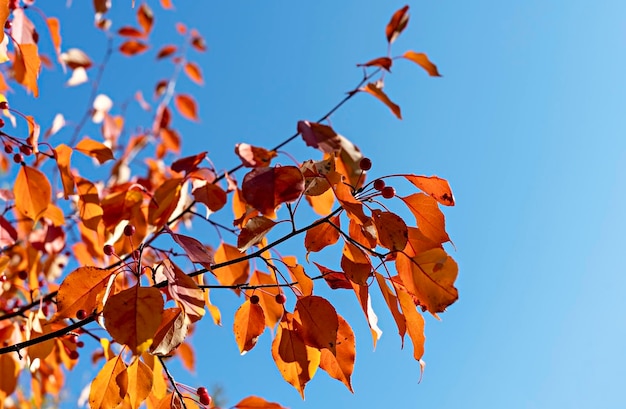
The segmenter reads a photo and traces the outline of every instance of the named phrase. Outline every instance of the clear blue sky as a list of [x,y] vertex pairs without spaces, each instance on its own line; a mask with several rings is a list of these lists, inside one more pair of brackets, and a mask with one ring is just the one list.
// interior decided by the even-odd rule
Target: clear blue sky
[[[385,107],[368,95],[359,96],[333,117],[333,127],[356,143],[374,162],[373,176],[404,172],[444,176],[452,185],[458,206],[445,209],[449,231],[457,250],[449,248],[460,266],[458,302],[442,315],[442,322],[427,319],[426,373],[418,386],[419,369],[409,349],[401,351],[394,323],[377,298],[375,302],[384,334],[374,353],[368,330],[352,294],[339,292],[331,295],[356,331],[358,344],[353,394],[320,371],[306,389],[306,402],[280,376],[271,358],[268,332],[248,355],[239,357],[231,328],[236,300],[231,294],[213,295],[225,318],[221,329],[204,320],[195,334],[198,370],[193,375],[174,365],[176,377],[192,385],[222,385],[231,405],[246,395],[257,395],[295,409],[360,407],[431,408],[626,408],[626,353],[626,274],[624,259],[626,143],[625,139],[626,3],[618,0],[595,2],[577,0],[506,2],[499,1],[439,2],[410,0],[411,22],[393,48],[399,53],[407,49],[426,52],[437,65],[444,78],[430,78],[412,63],[396,64],[386,82],[386,91],[403,109],[404,121],[397,121]],[[202,122],[194,124],[174,118],[183,136],[186,155],[206,149],[221,168],[236,162],[232,146],[241,141],[269,147],[293,133],[298,119],[317,119],[359,81],[361,73],[354,65],[385,54],[384,25],[404,1],[327,1],[175,2],[177,13],[162,13],[156,1],[151,2],[157,14],[155,41],[173,41],[173,22],[180,20],[202,31],[210,50],[197,58],[207,81],[202,89],[182,80],[178,90],[196,93]],[[118,99],[128,98],[140,86],[148,95],[154,81],[168,72],[166,63],[156,66],[151,52],[136,72],[129,72],[127,59],[116,56],[106,74],[103,90]],[[62,18],[64,45],[85,48],[97,62],[102,51],[90,51],[105,42],[88,28],[91,24],[91,2],[75,1],[69,12],[60,7],[49,12]],[[88,92],[87,85],[68,91],[66,98],[53,93],[61,72],[43,72],[41,98],[29,108],[50,118],[59,110],[78,119]],[[115,27],[134,22],[134,14],[124,2],[114,2]],[[287,148],[300,159],[318,156],[298,141]],[[71,376],[77,385],[88,382],[94,374],[82,373]],[[299,253],[297,242],[283,251]],[[338,268],[334,260],[315,259]]]

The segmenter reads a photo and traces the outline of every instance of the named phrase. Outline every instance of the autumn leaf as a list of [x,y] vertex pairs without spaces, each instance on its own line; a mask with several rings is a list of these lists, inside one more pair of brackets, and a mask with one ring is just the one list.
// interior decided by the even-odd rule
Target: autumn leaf
[[190,95],[184,94],[177,94],[174,99],[174,103],[177,109],[182,116],[188,120],[197,121],[199,120],[197,110],[197,105],[194,98]]
[[298,199],[304,190],[304,179],[302,174],[298,168],[294,166],[281,166],[277,167],[256,168],[245,175],[242,185],[242,191],[245,201],[265,215],[271,214],[279,204],[287,202],[292,202]]
[[145,400],[149,394],[152,388],[154,376],[151,369],[137,357],[127,368],[127,376],[128,380],[127,397],[132,408],[139,408],[140,406]]
[[302,265],[298,264],[296,258],[292,256],[286,256],[282,258],[282,259],[288,269],[293,281],[297,283],[292,287],[299,291],[301,295],[305,296],[312,295],[313,289],[313,282],[311,278],[307,275]]
[[76,184],[78,192],[79,198],[78,202],[79,216],[85,226],[93,231],[97,231],[101,219],[103,215],[103,210],[100,205],[100,201],[97,189],[95,185],[86,179],[77,177]]
[[403,284],[409,293],[415,296],[420,306],[434,314],[445,311],[446,308],[458,299],[458,292],[454,285],[458,272],[458,267],[456,263],[443,249],[436,248],[411,257],[399,253],[396,262],[396,269]]
[[372,211],[372,219],[376,228],[378,240],[381,245],[382,246],[392,251],[403,251],[408,241],[408,229],[406,224],[401,217],[394,213],[376,209]]
[[250,396],[245,398],[236,404],[232,409],[287,409],[277,403],[269,402],[259,397],[254,396]]
[[386,36],[389,44],[393,43],[400,34],[406,27],[408,23],[409,17],[408,13],[409,6],[405,5],[404,7],[396,11],[392,17],[390,21],[386,27]]
[[41,61],[39,56],[38,49],[36,44],[20,44],[16,47],[15,54],[15,59],[13,67],[14,71],[14,77],[17,82],[21,84],[36,97],[38,97],[39,93],[37,82],[41,65]]
[[[8,6],[8,1],[5,0],[0,8],[0,21],[1,27],[4,27],[9,16],[11,12]],[[3,29],[0,33],[0,42],[4,41],[5,35]],[[6,8],[5,6],[6,3]]]
[[13,193],[15,197],[15,206],[23,215],[34,221],[38,220],[46,210],[51,202],[52,198],[51,186],[46,175],[37,169],[22,164],[17,174],[13,188]]
[[396,283],[392,280],[397,294],[397,298],[404,315],[407,330],[413,344],[414,350],[414,358],[418,361],[420,361],[424,353],[424,345],[425,341],[424,330],[424,317],[418,312],[411,296]]
[[337,314],[338,322],[338,327],[336,343],[336,353],[334,354],[328,349],[321,350],[320,368],[327,372],[331,377],[340,381],[352,392],[351,377],[353,372],[356,353],[355,337],[351,327],[343,317]]
[[406,320],[404,316],[400,310],[398,306],[398,301],[397,297],[393,291],[389,287],[386,282],[385,278],[379,273],[375,272],[374,274],[378,285],[380,289],[382,294],[396,324],[398,329],[398,333],[402,341],[402,345],[404,345],[404,337],[406,333]]
[[122,36],[129,37],[140,38],[144,38],[146,34],[133,27],[129,26],[123,26],[125,27],[121,27],[118,31],[118,34]]
[[[50,34],[53,45],[57,56],[60,61],[61,43],[62,39],[60,33],[60,23],[58,19],[53,17],[47,17],[46,21]],[[0,12],[0,23],[2,20]]]
[[207,208],[213,212],[217,211],[224,207],[227,202],[227,196],[225,191],[219,186],[213,183],[205,183],[198,187],[193,189],[192,194],[196,201],[202,203],[207,206]]
[[[4,217],[0,215],[0,248],[4,248],[13,245],[16,241],[18,237],[18,234],[15,228]],[[7,266],[3,266],[0,262],[0,268],[3,269]]]
[[235,314],[233,328],[237,344],[242,355],[246,353],[256,345],[258,338],[264,331],[265,327],[265,318],[263,310],[261,306],[257,304],[253,304],[247,299],[239,308]]
[[73,151],[70,147],[64,144],[61,144],[54,149],[55,155],[64,192],[64,198],[67,200],[69,196],[75,194],[75,185],[74,178],[70,170],[70,165],[71,155]]
[[128,40],[121,45],[119,49],[121,53],[127,56],[132,56],[146,52],[149,47],[148,45],[142,42],[135,40]]
[[93,381],[91,385],[89,396],[89,404],[91,409],[106,409],[113,408],[121,403],[128,390],[128,381],[127,377],[122,375],[126,370],[126,365],[123,361],[121,354],[106,362]]
[[439,244],[451,240],[445,230],[445,219],[435,199],[422,193],[415,194],[401,198],[416,218],[417,225],[422,234],[434,242]]
[[304,399],[304,389],[306,385],[313,377],[320,363],[321,353],[318,349],[306,345],[300,334],[300,326],[291,313],[285,313],[278,327],[276,336],[272,343],[272,356],[283,378],[290,384],[295,387]]
[[[232,264],[230,264],[232,260],[237,259],[242,257],[241,252],[235,247],[226,243],[221,243],[215,252],[214,257],[215,265],[212,271],[220,284],[227,286],[236,285],[246,283],[249,275],[250,266],[248,260],[242,261]],[[238,295],[239,290],[236,290]]]
[[392,102],[389,98],[384,92],[383,90],[373,83],[370,83],[365,86],[366,87],[359,89],[372,95],[378,99],[386,105],[394,114],[398,119],[402,119],[400,107],[396,104]]
[[171,164],[171,169],[176,172],[191,172],[197,169],[199,164],[207,157],[207,151],[194,155],[178,159]]
[[112,150],[108,147],[102,143],[87,137],[85,137],[75,146],[74,150],[80,152],[97,160],[101,164],[102,164],[109,160],[113,160],[114,156]]
[[156,189],[150,204],[148,215],[148,220],[151,225],[157,226],[161,226],[167,223],[172,215],[178,204],[181,196],[182,183],[185,181],[181,178],[174,178],[166,181]]
[[389,72],[392,65],[393,61],[391,58],[387,57],[380,57],[375,59],[374,59],[362,64],[357,64],[358,67],[369,67],[373,66],[382,68]]
[[270,151],[261,147],[254,146],[244,143],[235,144],[235,152],[241,160],[243,165],[247,167],[266,167],[270,165],[271,159],[277,156],[276,151]]
[[192,62],[188,62],[184,65],[183,69],[186,75],[193,81],[197,84],[199,85],[203,85],[204,83],[202,72],[200,67],[196,64]]
[[127,346],[135,354],[140,354],[148,350],[161,323],[164,303],[161,293],[158,289],[150,287],[140,287],[136,285],[108,298],[103,311],[103,316],[107,331],[119,343]]
[[249,284],[250,287],[260,286],[265,287],[260,290],[246,290],[246,295],[249,297],[254,294],[259,296],[259,304],[264,311],[265,321],[265,325],[269,328],[273,330],[276,325],[282,318],[284,311],[284,306],[276,302],[276,295],[282,293],[277,285],[277,282],[275,276],[255,270],[250,277]]
[[196,322],[205,315],[204,305],[205,306],[203,291],[198,286],[194,280],[183,272],[180,268],[168,259],[165,259],[161,262],[163,267],[162,272],[167,280],[167,286],[169,294],[183,310],[192,322]]
[[182,309],[177,307],[163,310],[162,320],[155,334],[153,343],[150,347],[150,353],[155,355],[168,356],[184,341],[188,331],[188,321]]
[[405,178],[425,193],[432,197],[440,203],[447,206],[454,206],[455,203],[453,194],[447,181],[436,176],[432,176],[404,175]]
[[209,249],[196,239],[192,237],[175,233],[168,228],[164,228],[181,247],[182,247],[186,254],[193,263],[198,263],[209,269],[214,261]]
[[298,298],[294,312],[294,319],[300,322],[302,331],[302,338],[307,345],[320,349],[328,349],[334,355],[336,352],[336,345],[338,326],[339,325],[336,311],[330,302],[321,297],[312,295]]
[[334,271],[326,267],[314,262],[314,263],[319,270],[324,279],[331,289],[352,289],[352,285],[350,281],[343,272]]
[[439,77],[441,76],[438,71],[436,65],[431,62],[428,58],[426,54],[422,53],[417,53],[413,51],[406,51],[402,57],[411,61],[417,64],[421,67],[431,76]]
[[337,199],[347,214],[350,219],[360,224],[366,224],[371,218],[366,215],[363,210],[363,204],[354,197],[350,186],[348,186],[343,183],[339,183],[334,188],[334,192]]
[[143,30],[146,35],[151,32],[154,21],[154,15],[152,10],[147,3],[142,3],[137,12],[137,17],[139,24]]
[[97,308],[97,297],[105,288],[113,271],[90,266],[85,267],[79,267],[66,276],[59,288],[57,298],[57,312],[54,318],[58,320],[64,318],[74,318],[78,310],[83,310],[89,314]]
[[338,215],[330,218],[329,220],[319,224],[312,228],[307,230],[304,243],[307,252],[318,252],[328,246],[335,244],[339,239],[340,235],[339,231],[340,227],[340,218]]
[[319,149],[323,152],[330,153],[338,151],[341,147],[341,137],[329,126],[313,122],[305,121],[298,121],[297,126],[297,130],[301,135],[307,146]]
[[[15,390],[17,386],[18,376],[19,372],[19,368],[14,358],[9,354],[0,355],[0,391],[7,396],[11,395]],[[0,392],[0,397],[3,395]]]
[[165,58],[170,56],[176,52],[177,51],[177,47],[173,45],[167,45],[162,48],[161,48],[157,54],[156,58],[159,59]]
[[257,216],[248,220],[245,226],[239,234],[237,244],[238,249],[243,252],[252,246],[258,244],[277,223],[263,216]]

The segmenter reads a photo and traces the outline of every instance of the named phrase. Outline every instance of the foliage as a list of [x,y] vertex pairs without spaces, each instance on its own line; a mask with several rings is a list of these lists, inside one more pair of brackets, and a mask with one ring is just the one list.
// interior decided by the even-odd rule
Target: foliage
[[[251,350],[265,332],[274,332],[271,353],[281,375],[304,397],[305,386],[320,368],[352,390],[351,379],[355,358],[355,336],[348,322],[337,313],[331,301],[315,293],[316,284],[354,293],[371,328],[374,344],[380,335],[369,291],[378,286],[403,339],[408,334],[420,365],[424,349],[424,311],[437,316],[456,300],[457,265],[442,247],[449,239],[439,205],[455,205],[448,182],[435,176],[393,175],[365,181],[373,162],[329,125],[329,116],[358,93],[372,94],[401,119],[401,110],[384,91],[383,80],[400,58],[418,64],[432,77],[440,74],[425,54],[408,51],[394,58],[390,46],[409,23],[408,5],[395,13],[386,27],[387,55],[363,63],[363,78],[351,92],[318,121],[297,121],[297,133],[270,149],[241,142],[234,148],[240,164],[221,174],[205,152],[178,159],[182,141],[174,125],[174,115],[196,122],[200,116],[195,96],[175,91],[181,74],[200,86],[204,81],[201,67],[193,61],[193,54],[208,50],[200,33],[178,22],[180,45],[165,44],[156,50],[156,58],[173,62],[172,77],[155,82],[156,108],[152,108],[137,89],[136,102],[154,116],[151,125],[132,124],[133,118],[112,112],[112,100],[100,91],[102,75],[113,52],[132,57],[152,50],[150,38],[157,17],[147,2],[136,5],[137,25],[118,27],[106,17],[111,2],[95,0],[96,28],[106,36],[108,47],[100,65],[93,64],[89,50],[63,49],[62,22],[53,17],[45,18],[45,26],[34,24],[33,14],[45,15],[31,0],[0,0],[0,21],[5,27],[0,55],[4,64],[0,77],[1,109],[13,128],[0,121],[3,152],[0,161],[5,180],[12,180],[13,188],[0,191],[5,208],[0,217],[0,399],[6,407],[41,406],[47,401],[54,401],[65,386],[63,372],[72,370],[82,355],[79,351],[90,338],[97,342],[92,360],[99,369],[91,385],[89,403],[92,408],[138,408],[144,401],[148,408],[216,407],[205,387],[193,388],[177,383],[163,358],[177,355],[185,360],[194,352],[186,337],[206,314],[219,326],[222,312],[209,299],[209,289],[233,290],[243,302],[234,314],[234,337],[241,353]],[[6,96],[10,84],[38,96],[40,79],[53,64],[69,70],[68,87],[90,82],[94,89],[83,117],[73,125],[59,113],[50,128],[42,133],[39,119],[23,107],[12,107]],[[278,163],[277,150],[299,139],[321,153],[318,158],[295,163]],[[308,266],[278,252],[277,247],[288,240],[303,240]],[[333,246],[340,250],[338,271],[309,259]],[[215,228],[219,241],[205,244],[192,235],[195,227],[205,223]],[[282,408],[259,397],[247,397],[233,408]],[[389,182],[403,178],[419,190],[400,197]],[[403,204],[417,221],[413,227],[389,207]],[[90,120],[101,125],[101,134],[91,139],[82,131]],[[233,229],[215,220],[230,208],[233,213]],[[301,214],[308,205],[320,218],[303,224]],[[48,29],[53,44],[41,44],[38,33]],[[162,9],[173,7],[168,0],[161,0]],[[80,155],[93,158],[92,168]],[[234,240],[223,239],[222,234],[233,233]],[[255,258],[264,269],[252,267]],[[240,184],[234,177],[243,172]]]

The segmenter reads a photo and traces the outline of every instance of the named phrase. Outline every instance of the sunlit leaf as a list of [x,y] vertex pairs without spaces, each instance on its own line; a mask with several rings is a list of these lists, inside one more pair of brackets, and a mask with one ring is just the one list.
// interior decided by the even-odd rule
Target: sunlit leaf
[[276,224],[274,221],[263,216],[256,216],[249,220],[239,234],[237,244],[238,249],[243,252],[252,246],[259,243],[265,236]]
[[209,269],[214,260],[211,253],[208,248],[196,239],[192,237],[175,233],[168,229],[166,229],[175,241],[182,247],[186,254],[193,263],[198,263]]
[[271,214],[279,204],[287,202],[292,202],[298,199],[304,190],[304,179],[302,174],[298,168],[294,166],[283,166],[279,167],[256,168],[245,175],[242,185],[242,190],[243,196],[246,202],[264,214]]
[[282,318],[284,311],[284,306],[277,303],[275,298],[281,291],[277,286],[277,282],[275,276],[255,270],[252,274],[249,281],[249,286],[262,286],[263,288],[255,290],[245,290],[248,297],[254,294],[259,296],[259,304],[263,309],[265,317],[265,325],[269,328],[273,330],[276,324]]
[[380,57],[375,59],[374,59],[362,64],[357,64],[357,66],[361,67],[369,67],[373,66],[382,68],[386,70],[386,71],[390,71],[393,61],[391,58],[387,57]]
[[399,309],[398,304],[398,300],[395,294],[389,287],[386,282],[385,278],[380,274],[375,272],[374,274],[378,285],[397,326],[399,334],[402,340],[402,345],[404,345],[404,337],[406,333],[406,320],[403,314]]
[[165,58],[170,56],[176,52],[177,51],[177,47],[173,45],[167,45],[162,48],[161,48],[157,54],[156,58],[159,59]]
[[22,165],[19,170],[14,183],[13,190],[15,198],[15,206],[20,212],[33,221],[37,221],[45,211],[51,202],[52,196],[51,186],[46,175],[39,170],[26,165]]
[[185,73],[191,80],[200,85],[203,85],[204,83],[202,72],[200,66],[192,62],[188,62],[184,65],[183,69]]
[[373,83],[369,83],[363,88],[361,90],[368,93],[372,95],[378,99],[386,105],[394,114],[398,119],[402,119],[400,107],[389,99],[389,97],[385,94],[383,90]]
[[271,159],[277,156],[277,152],[254,146],[245,143],[241,143],[235,145],[235,152],[241,160],[244,166],[249,167],[266,167],[270,165]]
[[439,208],[437,201],[433,198],[422,193],[415,194],[401,198],[416,218],[417,225],[422,234],[434,242],[438,243],[443,243],[451,240],[445,230],[445,219],[443,214]]
[[11,395],[15,390],[17,386],[18,376],[20,370],[14,357],[10,354],[2,354],[0,357],[0,392],[2,392],[7,396]]
[[297,130],[301,135],[307,145],[321,150],[322,152],[329,153],[338,151],[341,147],[341,137],[329,126],[313,122],[305,121],[298,121],[297,126]]
[[100,201],[97,189],[95,185],[86,179],[78,177],[76,181],[79,196],[78,205],[80,218],[86,227],[97,232],[98,225],[103,215],[103,210],[100,205]]
[[328,246],[336,243],[340,236],[339,230],[340,228],[340,216],[334,216],[327,221],[307,230],[304,243],[305,247],[308,252],[317,252]]
[[408,229],[406,224],[401,217],[394,213],[376,209],[372,211],[372,219],[377,231],[377,235],[380,245],[392,251],[400,251],[404,249],[408,241]]
[[331,270],[319,264],[314,262],[314,263],[319,270],[324,279],[331,289],[352,289],[352,285],[349,279],[347,278],[345,273]]
[[454,206],[455,203],[453,194],[447,181],[436,176],[432,176],[404,175],[406,179],[428,195],[432,197],[440,203],[447,206]]
[[430,76],[434,76],[439,77],[441,76],[438,71],[436,65],[431,62],[428,58],[426,54],[422,53],[417,53],[413,51],[408,51],[404,53],[403,58],[410,60],[417,64],[425,70]]
[[135,40],[126,40],[119,48],[120,52],[125,55],[129,56],[133,56],[145,52],[149,47],[148,45],[142,42]]
[[121,27],[118,31],[118,34],[122,36],[129,37],[140,38],[144,38],[146,34],[133,27],[129,26],[123,26],[125,27]]
[[250,396],[245,398],[235,405],[232,409],[287,409],[277,403],[269,402],[259,397],[254,396]]
[[14,77],[17,82],[21,84],[36,97],[38,97],[39,93],[37,82],[41,65],[41,61],[39,56],[38,49],[36,44],[20,44],[15,51],[15,61],[13,66],[14,72]]
[[232,260],[237,259],[242,257],[242,253],[237,248],[226,243],[221,243],[215,252],[214,256],[215,266],[213,272],[220,284],[228,286],[242,284],[246,282],[250,273],[250,268],[249,261],[247,260],[231,264]]
[[168,356],[183,342],[188,332],[188,322],[185,318],[182,308],[174,308],[164,309],[161,323],[155,334],[153,343],[150,348],[150,353],[157,355]]
[[205,305],[203,292],[192,278],[187,275],[177,266],[168,259],[164,259],[162,262],[163,267],[162,271],[167,280],[167,287],[170,295],[183,310],[192,322],[196,322],[205,315],[204,305]]
[[257,304],[253,304],[248,300],[246,300],[235,313],[233,329],[238,347],[241,354],[244,354],[253,348],[256,344],[259,336],[264,332],[265,326],[265,319],[263,310],[261,306]]
[[126,376],[121,376],[126,370],[126,365],[123,361],[121,354],[106,362],[93,381],[91,385],[89,396],[89,406],[93,409],[106,409],[113,408],[122,402],[123,398],[126,394],[128,389],[128,380]]
[[132,408],[139,408],[141,404],[145,401],[152,388],[154,376],[151,369],[139,359],[135,359],[127,369],[128,386],[127,397],[130,402]]
[[64,193],[64,198],[67,200],[69,196],[75,194],[75,185],[74,178],[70,170],[70,165],[71,155],[73,151],[70,147],[64,144],[61,144],[55,148],[55,155],[63,187]]
[[76,48],[70,48],[61,54],[61,59],[70,69],[74,70],[78,68],[89,69],[93,64],[93,63],[86,53],[80,49]]
[[102,143],[89,138],[85,137],[75,146],[74,150],[95,158],[101,164],[105,163],[106,161],[114,159],[113,153],[110,148]]
[[177,94],[174,99],[174,103],[177,109],[182,116],[188,120],[199,121],[197,109],[197,105],[195,99],[191,95],[185,94]]
[[180,178],[174,178],[165,181],[162,185],[158,187],[154,193],[149,209],[148,216],[149,223],[155,226],[161,226],[168,222],[170,217],[176,208],[180,199],[181,195],[182,184],[184,180]]
[[154,21],[154,15],[152,10],[147,3],[142,3],[137,12],[137,17],[138,21],[144,32],[144,33],[148,34],[151,32]]
[[392,280],[397,294],[397,298],[404,314],[407,330],[413,344],[414,350],[414,357],[418,362],[422,358],[424,351],[425,336],[424,335],[424,317],[418,312],[411,296]]
[[336,353],[334,354],[328,349],[321,350],[320,368],[327,372],[331,377],[340,381],[352,392],[351,377],[353,372],[356,353],[355,337],[351,327],[343,317],[337,314],[338,322],[338,327],[336,343]]
[[406,27],[408,23],[409,17],[408,13],[409,6],[407,5],[402,8],[396,11],[392,17],[390,21],[386,27],[386,35],[387,39],[390,44],[394,42],[395,40]]
[[171,164],[171,169],[176,172],[190,172],[198,168],[198,165],[207,157],[207,152],[202,152],[195,155],[187,157],[182,158],[175,161]]
[[288,269],[290,274],[292,278],[296,283],[292,288],[300,292],[304,296],[312,295],[313,289],[313,281],[306,273],[302,265],[298,264],[296,258],[292,256],[286,256],[282,258],[282,259]]
[[306,344],[314,347],[318,349],[327,349],[335,355],[338,326],[338,317],[335,309],[330,302],[321,297],[312,295],[298,298],[294,312],[295,319],[300,322],[302,331],[302,338]]
[[202,203],[208,207],[211,211],[215,212],[223,208],[227,201],[227,196],[225,191],[221,187],[216,184],[212,183],[206,183],[199,187],[195,188],[192,192],[194,199],[198,202]]

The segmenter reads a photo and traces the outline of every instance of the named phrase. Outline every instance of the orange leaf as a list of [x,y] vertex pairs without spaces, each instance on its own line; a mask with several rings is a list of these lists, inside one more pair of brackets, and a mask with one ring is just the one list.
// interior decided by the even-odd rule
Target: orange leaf
[[204,306],[205,306],[203,290],[199,288],[194,280],[183,272],[182,270],[168,259],[164,259],[162,262],[163,267],[162,271],[167,280],[168,291],[171,296],[189,317],[192,323],[202,318],[205,314]]
[[129,37],[140,38],[144,38],[145,34],[137,29],[133,27],[129,26],[123,26],[125,27],[121,27],[118,31],[118,34],[122,36]]
[[170,56],[176,52],[177,51],[177,47],[173,45],[166,45],[158,52],[156,58],[159,59],[165,58]]
[[285,313],[282,320],[279,324],[276,336],[272,343],[272,356],[281,374],[286,381],[296,388],[304,399],[304,389],[306,385],[313,377],[320,363],[321,353],[318,349],[307,346],[299,334],[300,326],[291,313]]
[[182,344],[188,332],[188,322],[185,318],[185,315],[181,309],[177,307],[164,309],[161,323],[155,334],[153,343],[150,348],[150,353],[154,355],[167,356],[171,354],[176,348]]
[[301,135],[307,146],[319,149],[323,152],[330,153],[338,151],[341,147],[341,137],[329,126],[313,122],[305,121],[298,121],[297,126],[297,130]]
[[402,119],[400,107],[391,101],[381,88],[377,87],[375,83],[369,83],[365,88],[361,88],[361,91],[367,92],[375,97],[385,104],[394,114],[398,119]]
[[61,144],[54,149],[56,159],[59,170],[64,191],[64,198],[67,200],[69,196],[75,194],[75,185],[74,178],[70,170],[70,163],[71,155],[73,151],[70,147],[64,144]]
[[298,290],[302,295],[307,296],[312,294],[313,290],[313,282],[310,277],[306,273],[302,265],[298,264],[296,258],[292,256],[286,256],[282,258],[282,259],[288,269],[293,280],[297,283],[292,287]]
[[387,57],[381,57],[374,59],[362,64],[357,64],[358,67],[366,67],[375,66],[380,67],[390,72],[390,69],[392,65],[393,61],[391,58]]
[[335,196],[332,189],[330,189],[318,196],[305,195],[307,201],[315,212],[316,213],[321,216],[325,216],[329,214],[332,210],[333,205],[335,201]]
[[254,396],[250,396],[245,398],[235,405],[232,409],[287,409],[277,403],[269,402],[259,397]]
[[314,262],[314,263],[319,270],[324,279],[331,289],[352,289],[352,285],[349,279],[347,278],[345,273],[331,270],[319,264]]
[[227,201],[227,196],[225,191],[219,186],[215,184],[211,183],[207,183],[195,189],[192,192],[195,200],[206,205],[208,209],[214,212],[218,211],[225,205]]
[[13,188],[13,193],[15,197],[15,206],[21,213],[33,221],[37,221],[43,214],[51,202],[51,185],[44,173],[36,169],[23,164],[19,170]]
[[195,101],[192,96],[184,94],[179,94],[175,96],[174,102],[177,109],[181,115],[185,118],[189,120],[198,121],[197,106]]
[[349,225],[348,233],[351,239],[352,239],[366,248],[373,249],[377,246],[378,240],[378,234],[375,226],[371,218],[367,223],[360,224],[351,219]]
[[376,209],[372,211],[372,219],[376,228],[379,243],[384,247],[392,251],[402,251],[406,246],[408,239],[408,229],[406,224],[402,218],[394,213],[390,212],[384,212]]
[[[60,58],[61,43],[62,39],[60,33],[60,23],[58,19],[53,17],[47,17],[46,21],[50,34],[52,41],[56,53]],[[1,16],[0,12],[0,21],[2,21]],[[1,42],[1,37],[0,40]]]
[[277,223],[263,216],[257,216],[248,220],[245,226],[241,231],[238,237],[237,246],[242,253],[252,246],[258,244],[265,236]]
[[250,278],[249,282],[250,286],[256,286],[260,285],[265,287],[261,290],[263,291],[246,290],[246,294],[249,296],[255,294],[259,296],[259,304],[263,309],[265,317],[265,325],[273,330],[276,324],[282,318],[284,311],[284,306],[277,303],[275,299],[276,295],[280,293],[275,276],[258,271],[254,271]]
[[454,206],[455,203],[453,194],[447,181],[436,176],[430,176],[404,175],[405,178],[421,190],[432,197],[440,203],[447,206]]
[[[9,1],[5,0],[3,1],[2,2],[2,7],[0,7],[0,22],[1,26],[0,27],[4,27],[7,20],[11,12],[8,6]],[[3,29],[0,33],[0,42],[3,42],[5,37],[4,31]],[[6,394],[10,396],[10,393]]]
[[111,149],[102,143],[89,138],[85,137],[78,143],[74,149],[86,155],[90,156],[94,158],[101,164],[105,163],[106,161],[114,159],[113,153]]
[[93,231],[97,231],[99,223],[103,215],[103,211],[100,202],[98,191],[95,185],[86,179],[78,177],[76,183],[78,190],[79,198],[78,202],[79,216],[85,226]]
[[113,271],[90,266],[78,268],[66,276],[59,288],[57,298],[57,312],[54,319],[74,318],[78,310],[83,310],[88,313],[90,313],[97,309],[98,303],[97,299],[100,294],[106,288]]
[[[242,254],[237,248],[226,243],[221,243],[215,252],[214,257],[215,265],[212,271],[221,285],[229,286],[246,283],[249,275],[250,267],[248,260],[226,265],[229,262],[234,259],[241,258]],[[238,295],[240,290],[235,290]],[[224,264],[223,267],[219,265]]]
[[140,406],[145,400],[151,391],[154,377],[152,371],[149,366],[148,366],[139,359],[135,359],[127,369],[128,385],[127,397],[132,408],[139,408]]
[[41,61],[38,52],[37,44],[17,44],[15,51],[15,59],[13,67],[14,71],[14,77],[17,82],[21,84],[36,97],[38,97],[38,90],[37,79],[40,71]]
[[302,338],[306,344],[318,349],[329,349],[334,356],[336,352],[336,346],[338,326],[338,316],[335,309],[330,302],[321,297],[312,295],[298,298],[294,312],[294,318],[302,324],[301,331]]
[[404,7],[396,11],[392,17],[390,21],[386,27],[386,35],[387,39],[390,44],[394,42],[395,40],[406,27],[408,23],[409,17],[407,12],[410,6],[406,5]]
[[187,62],[184,66],[183,68],[185,73],[191,80],[200,85],[204,84],[202,72],[199,66],[196,64],[192,62]]
[[421,67],[431,76],[439,77],[441,76],[438,71],[436,65],[431,62],[428,58],[426,54],[422,53],[417,53],[413,51],[406,51],[402,57],[411,61],[417,64]]
[[165,228],[172,237],[185,251],[190,260],[194,263],[198,263],[209,269],[214,261],[211,253],[207,247],[193,237],[175,233],[168,228]]
[[145,34],[149,34],[152,28],[154,20],[154,16],[153,12],[150,7],[146,3],[142,3],[137,12],[137,19]]
[[336,344],[336,354],[334,355],[327,349],[321,350],[321,355],[320,368],[327,372],[331,377],[340,381],[345,384],[348,389],[353,392],[351,384],[351,376],[353,372],[356,353],[355,336],[350,326],[342,316],[338,315],[338,328]]
[[339,239],[340,235],[339,231],[340,225],[340,216],[334,216],[327,221],[307,230],[304,243],[307,252],[317,252],[328,246],[335,244]]
[[445,311],[446,308],[458,299],[458,292],[454,285],[458,272],[458,267],[456,263],[443,249],[437,248],[422,253],[410,258],[399,252],[396,262],[396,269],[404,285],[409,293],[416,297],[417,301],[421,307],[434,314]]
[[206,44],[205,41],[202,36],[198,33],[199,32],[195,29],[191,31],[191,45],[198,51],[203,52],[207,50]]
[[190,172],[197,169],[199,164],[205,159],[207,153],[206,151],[195,155],[187,157],[182,158],[175,161],[171,164],[171,169],[176,172]]
[[272,214],[278,205],[285,202],[292,202],[298,199],[304,190],[304,179],[302,174],[298,168],[294,166],[282,166],[278,167],[257,168],[246,174],[242,183],[242,191],[244,200],[265,215]]
[[148,220],[150,224],[159,227],[167,223],[170,217],[178,205],[181,195],[182,184],[184,180],[180,178],[176,178],[172,179],[169,179],[159,186],[155,192],[151,201],[148,213]]
[[258,338],[264,331],[265,327],[265,319],[263,310],[261,306],[257,304],[251,304],[249,300],[246,300],[235,313],[234,322],[234,332],[237,344],[242,355],[246,353],[256,345]]
[[15,390],[17,386],[18,376],[20,369],[17,364],[17,363],[11,354],[4,354],[0,356],[0,396],[1,398],[3,393],[7,396],[11,395]]
[[105,304],[103,312],[106,328],[115,341],[121,344],[127,345],[134,354],[140,354],[148,350],[161,323],[164,303],[161,293],[158,289],[151,287],[140,287],[136,285],[110,297]]
[[128,390],[128,381],[127,377],[123,375],[126,370],[126,365],[120,355],[108,360],[93,381],[91,385],[89,396],[89,406],[93,409],[106,409],[113,408],[121,403]]
[[372,219],[364,214],[363,209],[363,204],[353,196],[351,187],[343,183],[338,183],[334,189],[335,194],[339,202],[346,212],[349,218],[359,224],[365,224]]
[[270,151],[264,148],[253,146],[245,143],[241,143],[235,145],[235,152],[241,160],[243,165],[247,167],[266,167],[270,165],[271,159],[277,156],[276,151]]
[[121,53],[128,56],[133,56],[145,52],[149,47],[148,45],[142,42],[135,40],[128,40],[121,45],[119,49]]
[[398,328],[398,332],[402,340],[402,345],[404,345],[404,337],[406,333],[406,320],[404,316],[398,307],[398,300],[396,296],[386,283],[384,278],[380,273],[375,272],[374,274],[382,294]]
[[451,240],[445,230],[445,219],[435,199],[422,193],[415,194],[401,198],[416,218],[417,225],[422,234],[429,239],[439,244]]
[[418,312],[411,296],[395,283],[394,283],[399,303],[404,315],[407,329],[413,344],[414,350],[414,358],[419,362],[424,352],[425,335],[424,337],[424,317]]

